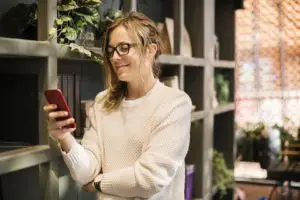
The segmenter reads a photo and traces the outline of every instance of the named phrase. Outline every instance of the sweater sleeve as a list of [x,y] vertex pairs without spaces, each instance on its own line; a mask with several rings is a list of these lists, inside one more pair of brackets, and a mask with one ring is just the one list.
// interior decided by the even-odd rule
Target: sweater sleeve
[[76,142],[72,146],[71,150],[67,153],[63,152],[63,158],[68,168],[73,179],[79,183],[79,184],[83,185],[91,181],[99,174],[101,167],[101,154],[100,145],[95,141],[100,141],[98,132],[97,134],[96,120],[96,116],[94,111],[94,107],[91,107],[87,116],[87,124],[90,124],[86,129],[82,140],[81,145]]
[[190,98],[185,94],[178,96],[170,102],[163,103],[155,112],[152,119],[154,122],[150,140],[145,150],[137,161],[131,166],[115,171],[104,173],[102,178],[101,185],[102,192],[113,195],[124,197],[137,197],[148,198],[161,191],[165,186],[169,185],[175,175],[179,167],[184,164],[184,160],[188,150],[190,138],[190,128],[191,106]]

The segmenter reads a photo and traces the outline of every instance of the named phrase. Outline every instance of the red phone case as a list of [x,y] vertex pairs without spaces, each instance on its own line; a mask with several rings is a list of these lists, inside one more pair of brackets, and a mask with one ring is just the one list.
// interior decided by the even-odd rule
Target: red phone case
[[[57,111],[66,111],[68,112],[68,116],[66,117],[57,118],[57,120],[64,120],[69,118],[73,116],[72,115],[66,100],[61,90],[59,89],[49,89],[51,90],[46,90],[44,93],[46,98],[48,102],[48,103],[52,104],[56,104],[57,106]],[[68,125],[63,128],[74,128],[76,127],[76,123],[74,123],[69,125]]]

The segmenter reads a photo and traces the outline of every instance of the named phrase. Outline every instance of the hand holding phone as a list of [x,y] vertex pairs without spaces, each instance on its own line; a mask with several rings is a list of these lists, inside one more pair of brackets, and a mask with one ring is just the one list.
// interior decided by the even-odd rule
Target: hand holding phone
[[[67,119],[73,118],[71,112],[64,96],[61,90],[59,89],[52,89],[50,90],[46,90],[44,93],[47,100],[49,104],[54,104],[56,105],[56,109],[54,111],[57,115],[55,116],[61,116],[54,119],[57,121],[65,121],[65,123],[68,123]],[[64,128],[76,128],[76,124],[75,122],[64,126],[62,127]],[[62,112],[67,112],[67,117],[66,115],[62,116]]]

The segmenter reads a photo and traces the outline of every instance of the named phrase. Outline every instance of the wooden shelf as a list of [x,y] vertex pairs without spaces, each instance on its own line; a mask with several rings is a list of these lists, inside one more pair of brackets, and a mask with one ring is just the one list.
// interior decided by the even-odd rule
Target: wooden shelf
[[[186,57],[178,55],[162,55],[158,58],[158,62],[161,64],[174,65],[182,65],[191,66],[200,67],[204,66],[205,61],[201,58],[196,58]],[[87,57],[84,56],[77,53],[70,52],[70,51],[66,45],[57,44],[56,46],[57,56],[58,58],[65,59],[73,59],[88,60]],[[101,48],[93,47],[91,47],[87,49],[89,49],[97,53],[99,53],[101,52]]]
[[220,105],[216,108],[214,110],[214,114],[221,114],[226,112],[233,111],[235,108],[235,104],[233,103],[227,103],[229,104]]
[[[58,44],[53,48],[51,44],[47,41],[38,41],[19,39],[0,37],[0,56],[13,56],[36,57],[46,57],[50,55],[55,55],[60,59],[83,60],[90,60],[83,55],[79,53],[71,52],[66,45]],[[178,55],[161,55],[157,61],[161,64],[178,65],[182,65],[196,67],[203,67],[205,63],[205,60],[201,58],[186,57]],[[100,53],[102,48],[92,47],[88,48],[94,51]]]
[[0,56],[17,56],[38,57],[46,57],[50,55],[55,52],[51,52],[51,46],[48,41],[35,41],[31,40],[15,39],[10,38],[0,37]]
[[203,67],[205,63],[205,60],[201,58],[186,57],[178,55],[162,55],[158,58],[158,62],[161,64],[182,65],[198,67]]
[[51,161],[53,159],[53,155],[57,155],[56,154],[52,154],[53,150],[52,151],[49,145],[38,145],[36,146],[26,147],[10,151],[0,153],[0,175],[5,174],[19,170],[31,167],[47,162]]
[[236,64],[235,61],[223,60],[214,60],[214,63],[213,64],[215,68],[221,68],[234,69]]
[[[74,60],[80,60],[91,61],[88,57],[82,54],[75,52],[71,52],[68,46],[63,44],[56,44],[56,53],[57,57],[61,59]],[[91,50],[97,53],[99,53],[101,52],[101,48],[93,47],[86,47],[86,48]]]
[[[235,63],[234,59],[234,26],[233,10],[234,1],[227,2],[206,0],[197,0],[183,1],[172,1],[172,6],[150,7],[144,8],[150,18],[154,19],[159,16],[163,18],[171,16],[174,20],[174,41],[173,48],[176,55],[161,55],[157,62],[163,66],[164,76],[178,76],[180,88],[188,93],[197,108],[207,107],[211,102],[211,98],[214,81],[214,70],[219,71],[234,80]],[[67,83],[72,82],[69,90],[80,94],[80,98],[93,96],[93,93],[103,86],[103,80],[99,81],[100,70],[95,75],[94,70],[84,66],[93,66],[91,61],[88,57],[76,52],[71,52],[67,45],[56,44],[47,41],[49,28],[57,16],[56,1],[46,0],[38,3],[40,12],[37,30],[37,35],[46,41],[38,41],[0,37],[0,57],[28,58],[28,62],[19,61],[17,66],[24,66],[18,73],[36,73],[35,68],[29,69],[25,67],[31,65],[32,60],[42,60],[41,64],[37,62],[38,67],[43,66],[48,70],[38,70],[39,75],[38,84],[39,91],[49,88],[55,87],[60,75],[66,73]],[[195,164],[197,171],[194,178],[195,186],[193,190],[194,200],[211,198],[211,163],[209,157],[213,148],[219,148],[225,156],[226,162],[232,163],[234,143],[233,127],[235,103],[229,103],[210,110],[198,110],[191,113],[191,121],[196,128],[197,134],[193,134],[193,147],[190,152],[191,163]],[[0,175],[13,172],[45,163],[49,163],[48,167],[40,171],[40,180],[51,181],[50,185],[37,183],[44,187],[49,186],[50,190],[42,196],[49,196],[49,200],[59,199],[58,191],[62,188],[72,189],[69,182],[64,184],[57,180],[62,176],[59,172],[63,166],[55,167],[57,161],[56,156],[60,156],[59,152],[50,145],[38,145],[39,146],[24,147],[0,153]],[[46,130],[43,117],[39,122],[37,141],[41,144],[45,144],[47,140],[45,134]],[[221,60],[210,61],[215,33],[220,44],[219,53]],[[188,31],[193,57],[182,56],[185,49],[185,27]],[[135,0],[124,1],[124,11],[137,10],[140,2]],[[72,66],[75,70],[71,72],[77,77],[75,82],[69,79],[69,68],[64,71],[66,66]],[[3,59],[8,68],[14,64],[14,59]],[[219,140],[224,144],[214,146],[214,140]],[[101,52],[101,48],[90,48],[96,52]],[[42,110],[38,108],[39,116],[43,116]],[[82,85],[82,89],[76,90],[77,85]],[[151,10],[161,12],[158,16]],[[70,64],[63,60],[74,60]],[[212,112],[215,116],[214,119],[210,119]],[[227,132],[219,138],[221,132]],[[234,95],[234,89],[232,93],[231,100]],[[78,67],[73,67],[75,62]],[[3,5],[11,5],[3,2]],[[80,109],[80,105],[74,109]],[[46,58],[44,59],[31,59],[36,58]],[[74,105],[79,105],[77,101]],[[209,166],[204,168],[201,166]]]
[[203,111],[194,111],[193,113],[192,111],[191,122],[195,122],[195,121],[203,119],[205,116],[205,112]]

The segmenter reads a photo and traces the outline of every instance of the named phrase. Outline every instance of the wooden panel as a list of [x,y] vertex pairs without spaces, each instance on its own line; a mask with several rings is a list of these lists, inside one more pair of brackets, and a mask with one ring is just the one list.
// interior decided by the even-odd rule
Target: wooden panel
[[59,155],[54,153],[52,153],[49,146],[47,145],[37,145],[39,146],[28,147],[6,152],[0,153],[0,175],[16,171],[22,169],[28,168],[34,166],[50,161],[52,159]]
[[125,0],[123,1],[124,5],[124,9],[122,9],[126,12],[131,11],[136,11],[137,7],[137,0]]
[[220,152],[222,152],[224,155],[225,160],[229,168],[233,169],[234,165],[235,157],[235,139],[234,134],[235,136],[234,127],[234,113],[235,112],[232,111],[224,113],[215,116],[214,119],[214,148]]
[[185,18],[184,21],[185,25],[190,36],[192,47],[192,53],[193,57],[199,57],[203,58],[204,56],[204,4],[204,0],[185,0],[185,10],[184,14]]
[[172,0],[138,0],[137,3],[137,11],[141,12],[143,13],[154,21],[157,22],[164,22],[166,17],[173,18],[174,18],[173,11],[173,6],[174,1]]
[[199,58],[187,57],[182,56],[178,55],[167,55],[163,54],[158,58],[158,62],[161,64],[181,64],[186,65],[190,67],[203,67],[205,63],[204,59]]
[[182,55],[183,53],[183,48],[184,44],[183,42],[184,24],[184,0],[174,0],[174,52],[175,56],[177,54]]
[[204,76],[204,69],[202,68],[195,68],[185,67],[185,80],[184,87],[187,94],[191,97],[192,101],[192,103],[196,106],[196,110],[203,110],[204,106],[203,104],[204,104],[203,86],[204,86],[203,80]]
[[235,27],[234,0],[216,0],[215,11],[215,32],[218,38],[219,43],[220,53],[219,58],[222,60],[234,60],[235,56]]
[[235,104],[233,103],[229,103],[227,104],[221,105],[214,109],[214,114],[221,114],[227,112],[234,111],[235,107]]
[[203,185],[202,179],[203,175],[203,164],[202,166],[203,160],[202,162],[203,156],[202,150],[200,147],[198,142],[202,140],[203,130],[203,120],[197,120],[191,124],[191,133],[190,144],[187,156],[186,157],[186,164],[190,164],[195,165],[195,170],[193,180],[193,197],[201,197],[201,192]]
[[0,178],[1,191],[0,192],[1,196],[1,200],[28,200],[41,199],[40,197],[41,189],[40,191],[39,176],[39,169],[37,165],[36,167],[32,167],[25,169],[17,171],[16,172],[3,175]]
[[0,37],[0,55],[3,56],[11,55],[14,56],[28,56],[41,57],[45,57],[52,53],[50,47],[50,46],[48,41],[34,41],[19,39],[13,39]]
[[234,69],[236,64],[235,61],[223,60],[215,60],[213,65],[217,68],[223,68]]
[[206,61],[204,72],[204,76],[203,91],[204,99],[203,108],[207,115],[204,119],[204,133],[201,142],[201,146],[203,154],[202,163],[203,168],[201,180],[202,182],[201,193],[201,197],[210,199],[212,188],[212,165],[213,135],[214,121],[212,109],[212,92],[214,87],[214,83],[213,76],[214,74],[213,69],[213,53],[212,49],[213,45],[214,23],[213,25],[214,19],[214,8],[215,0],[204,0],[204,46],[204,57]]
[[1,133],[0,139],[2,142],[5,141],[14,142],[18,144],[22,145],[26,144],[35,145],[39,143],[38,124],[39,119],[38,116],[38,78],[37,74],[0,74],[0,89],[1,93],[0,104],[3,105],[1,111],[0,119]]

